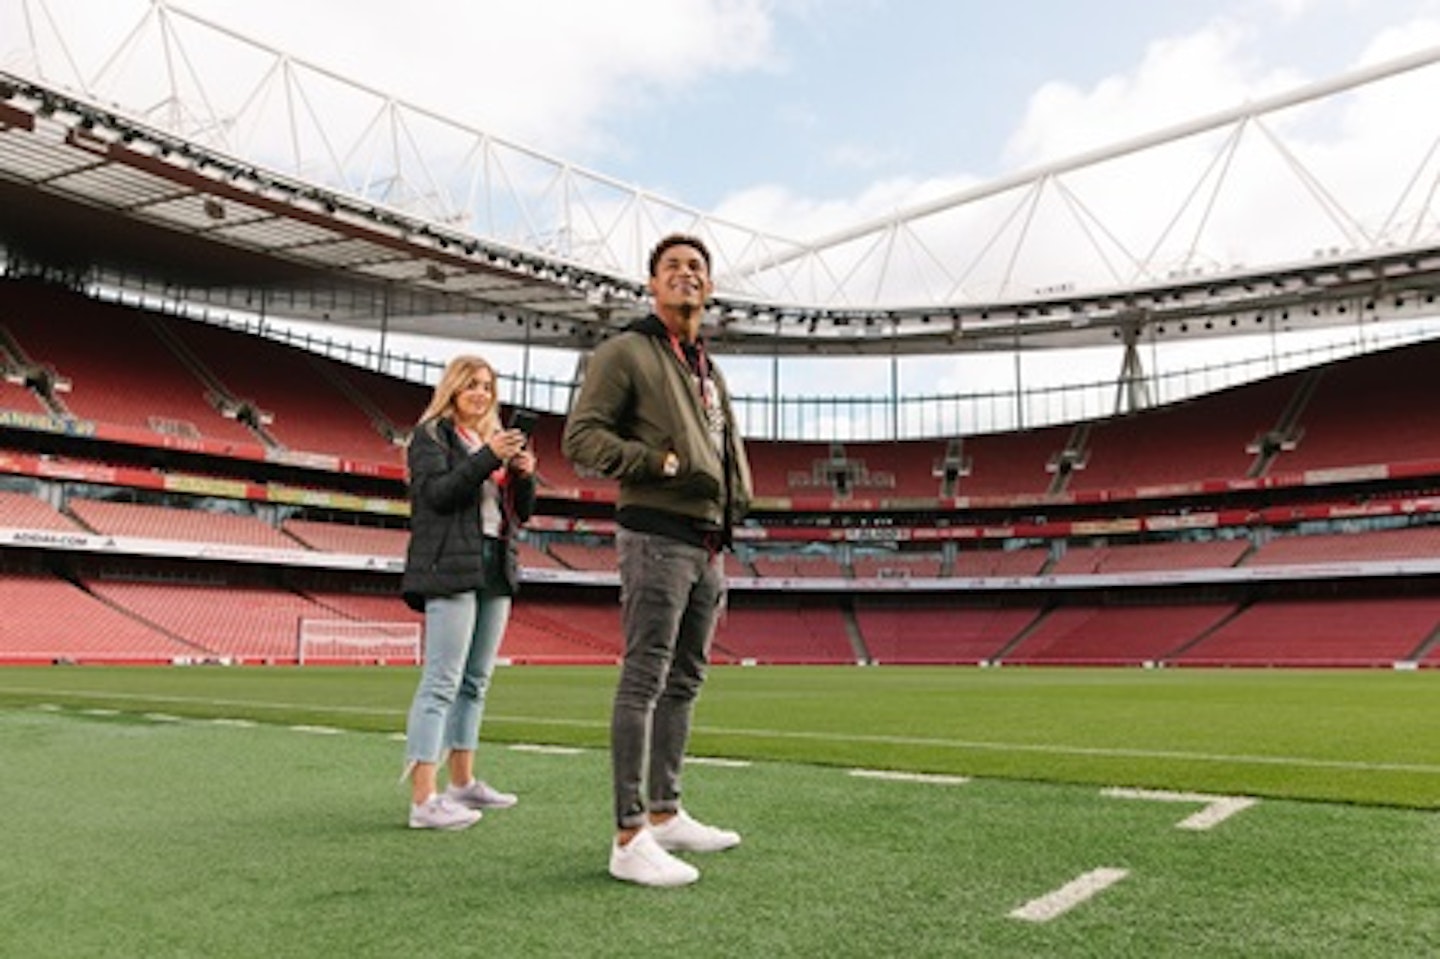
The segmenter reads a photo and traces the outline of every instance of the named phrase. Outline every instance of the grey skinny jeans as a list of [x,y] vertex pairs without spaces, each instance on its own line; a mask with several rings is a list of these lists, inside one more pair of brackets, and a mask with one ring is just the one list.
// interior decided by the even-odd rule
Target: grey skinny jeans
[[679,809],[681,767],[689,737],[693,707],[704,680],[711,641],[726,593],[721,555],[663,536],[620,528],[616,537],[621,585],[622,625],[626,647],[612,710],[611,741],[615,815],[620,829],[643,825],[646,810],[671,811]]

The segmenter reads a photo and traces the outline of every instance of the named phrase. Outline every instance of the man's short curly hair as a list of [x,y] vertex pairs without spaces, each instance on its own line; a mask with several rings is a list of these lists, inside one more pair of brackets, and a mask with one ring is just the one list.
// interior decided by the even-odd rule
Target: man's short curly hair
[[683,245],[691,246],[699,251],[706,265],[707,273],[711,270],[712,263],[709,249],[703,241],[696,236],[678,233],[672,233],[662,238],[650,253],[648,265],[649,276],[655,277],[659,262],[665,251],[673,247]]

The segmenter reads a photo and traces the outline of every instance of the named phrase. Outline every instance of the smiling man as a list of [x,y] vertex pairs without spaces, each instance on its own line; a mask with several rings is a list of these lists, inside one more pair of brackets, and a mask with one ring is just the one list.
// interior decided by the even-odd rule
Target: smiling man
[[713,632],[726,595],[722,554],[730,545],[731,526],[747,513],[751,496],[749,467],[723,379],[711,362],[699,337],[705,305],[713,290],[709,250],[699,238],[675,234],[662,238],[650,255],[648,284],[655,312],[595,349],[563,435],[563,452],[573,463],[619,481],[616,516],[625,654],[612,708],[611,741],[616,831],[608,870],[616,879],[651,886],[682,886],[698,879],[699,871],[672,853],[720,851],[739,844],[739,833],[696,822],[680,805],[680,778],[694,704],[703,684]]

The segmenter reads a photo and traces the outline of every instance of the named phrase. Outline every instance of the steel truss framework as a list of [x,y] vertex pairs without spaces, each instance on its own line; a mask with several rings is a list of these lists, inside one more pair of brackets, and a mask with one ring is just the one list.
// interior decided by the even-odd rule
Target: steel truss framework
[[[0,52],[0,235],[10,272],[59,270],[101,285],[178,302],[371,329],[584,350],[646,309],[637,267],[654,238],[673,229],[700,234],[713,246],[719,292],[710,317],[716,351],[762,355],[954,353],[1123,343],[1131,369],[1136,343],[1172,337],[1268,333],[1427,315],[1440,288],[1440,117],[1431,106],[1440,81],[1440,48],[1427,50],[959,191],[825,237],[804,241],[746,228],[383,94],[160,0],[150,0],[111,50],[86,62],[69,46],[53,0],[0,0]],[[1363,115],[1374,125],[1342,150],[1325,134]]]

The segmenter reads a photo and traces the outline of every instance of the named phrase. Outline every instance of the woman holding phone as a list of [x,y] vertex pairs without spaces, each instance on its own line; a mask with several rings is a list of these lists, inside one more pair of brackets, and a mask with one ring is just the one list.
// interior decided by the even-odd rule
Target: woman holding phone
[[[483,809],[512,807],[518,799],[475,777],[475,757],[485,699],[519,579],[512,538],[534,511],[536,458],[523,431],[500,425],[496,372],[484,359],[460,355],[449,362],[410,439],[406,458],[412,518],[401,591],[408,606],[424,613],[424,668],[407,719],[405,774],[411,785],[410,828],[460,830],[480,820]],[[438,793],[438,772],[443,758],[448,770],[448,787]]]

